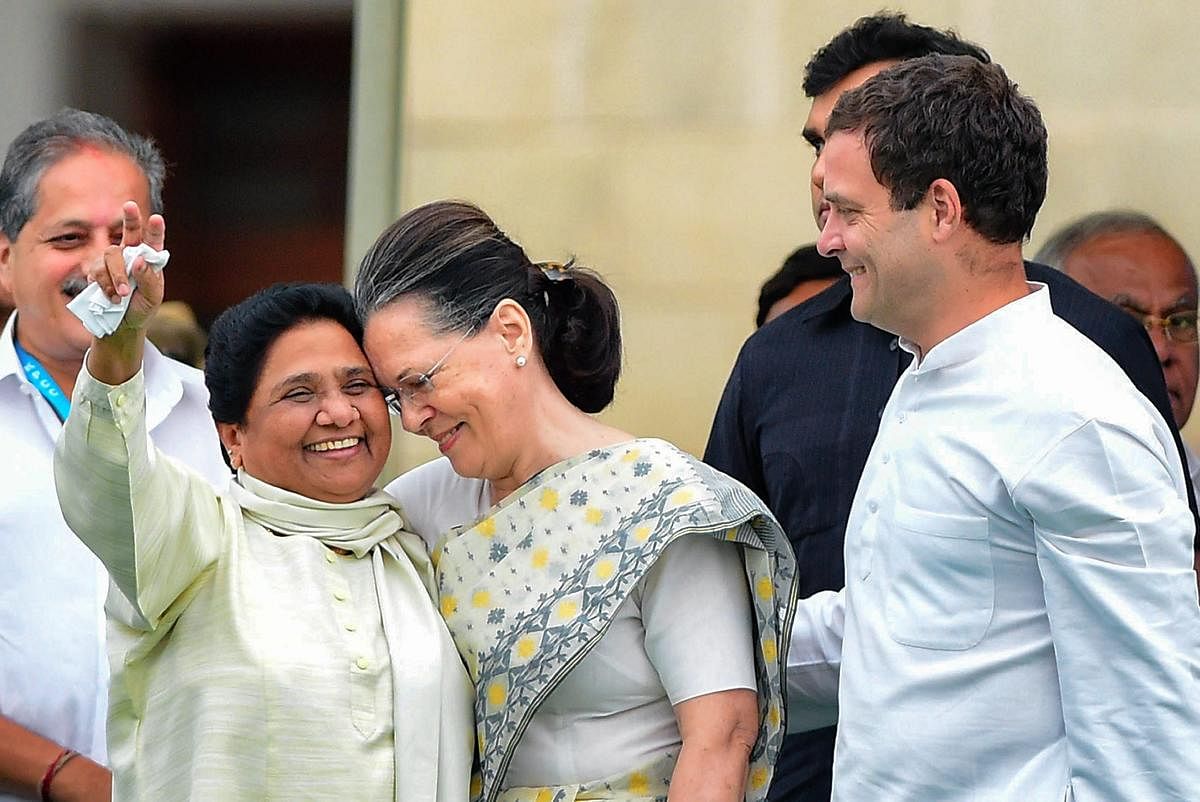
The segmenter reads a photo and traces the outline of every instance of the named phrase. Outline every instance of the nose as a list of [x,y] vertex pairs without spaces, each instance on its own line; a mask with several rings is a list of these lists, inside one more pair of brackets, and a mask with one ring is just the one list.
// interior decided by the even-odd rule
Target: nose
[[338,393],[325,396],[316,417],[316,424],[323,426],[331,426],[339,428],[344,428],[349,426],[361,416],[358,409],[351,403],[351,399],[344,394]]
[[73,252],[79,261],[77,266],[81,274],[86,278],[91,278],[89,272],[92,268],[100,266],[104,259],[105,252],[110,245],[114,244],[109,241],[109,235],[106,229],[96,227],[87,238],[87,242]]
[[823,256],[832,257],[844,250],[844,243],[842,235],[842,226],[838,216],[834,210],[830,210],[827,220],[818,237],[817,246],[819,253]]
[[430,405],[413,400],[403,399],[401,403],[401,423],[403,428],[410,433],[420,434],[425,424],[435,416],[435,411]]
[[101,260],[107,248],[112,245],[118,245],[121,240],[111,241],[109,233],[107,229],[98,227],[93,230],[88,238],[86,246],[83,250],[82,257],[89,262],[93,262]]
[[1148,333],[1152,342],[1161,365],[1165,368],[1171,362],[1174,356],[1174,344],[1167,336],[1163,327],[1158,325],[1150,325],[1148,328]]

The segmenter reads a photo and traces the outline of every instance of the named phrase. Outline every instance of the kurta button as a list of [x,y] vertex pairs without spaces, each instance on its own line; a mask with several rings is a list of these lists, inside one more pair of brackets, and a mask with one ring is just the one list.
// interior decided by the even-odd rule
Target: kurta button
[[349,622],[344,625],[345,631],[353,632],[357,630],[356,624],[352,622]]
[[905,413],[901,412],[897,416],[899,423],[904,423],[906,419],[906,417]]
[[882,462],[887,465],[890,461],[890,454],[885,453],[882,457]]
[[336,561],[336,557],[334,553],[326,547],[325,554],[325,558],[328,563],[333,563]]
[[361,657],[356,660],[355,665],[361,670],[366,670],[369,666],[369,662],[366,657]]
[[121,394],[116,397],[115,403],[118,408],[124,406],[125,400],[125,395]]
[[333,597],[338,601],[345,601],[348,595],[344,592],[339,590],[333,593]]
[[876,513],[878,510],[878,504],[874,501],[870,501],[868,504],[868,508],[871,513]]

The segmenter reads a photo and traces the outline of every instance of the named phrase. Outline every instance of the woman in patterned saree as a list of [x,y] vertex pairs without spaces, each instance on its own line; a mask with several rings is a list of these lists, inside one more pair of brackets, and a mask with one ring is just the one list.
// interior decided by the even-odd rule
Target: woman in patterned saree
[[[227,310],[212,327],[205,374],[210,406],[235,475],[220,493],[187,468],[155,451],[148,437],[141,357],[149,317],[162,298],[162,277],[142,265],[126,316],[115,333],[92,343],[56,453],[55,474],[63,516],[104,563],[120,592],[109,595],[109,640],[113,670],[109,730],[116,798],[131,800],[257,800],[342,799],[407,802],[461,802],[468,794],[472,760],[471,685],[432,599],[432,570],[420,539],[404,530],[396,501],[373,487],[390,446],[389,415],[360,346],[361,330],[349,293],[334,285],[276,285]],[[94,275],[108,293],[125,274],[120,249],[112,249]],[[151,247],[162,248],[162,219],[153,216],[147,226]],[[126,245],[141,226],[133,203],[126,208]]]
[[760,502],[746,489],[661,440],[636,438],[592,418],[612,400],[622,350],[616,299],[596,274],[568,265],[535,265],[483,212],[470,204],[438,201],[410,212],[385,231],[361,263],[355,297],[365,324],[365,348],[390,405],[408,431],[431,437],[445,456],[402,477],[387,489],[398,496],[410,524],[433,548],[441,610],[476,686],[475,710],[481,774],[473,796],[485,802],[610,799],[692,801],[764,799],[783,732],[782,649],[790,626],[794,565],[785,536]]

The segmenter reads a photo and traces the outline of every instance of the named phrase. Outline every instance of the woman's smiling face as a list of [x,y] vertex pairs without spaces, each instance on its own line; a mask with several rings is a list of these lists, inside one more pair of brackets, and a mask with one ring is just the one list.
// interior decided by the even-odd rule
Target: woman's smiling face
[[234,464],[265,483],[321,501],[343,503],[360,500],[367,494],[378,477],[390,450],[391,432],[387,408],[363,352],[349,331],[333,320],[319,319],[298,323],[278,337],[269,349],[242,424],[218,423],[218,430]]
[[372,314],[365,325],[364,346],[382,386],[397,392],[394,408],[398,407],[405,430],[431,438],[460,475],[494,480],[509,474],[522,449],[518,411],[529,402],[521,394],[521,384],[510,381],[513,363],[491,318],[478,332],[466,337],[459,330],[437,335],[429,325],[422,301],[412,297],[395,302]]

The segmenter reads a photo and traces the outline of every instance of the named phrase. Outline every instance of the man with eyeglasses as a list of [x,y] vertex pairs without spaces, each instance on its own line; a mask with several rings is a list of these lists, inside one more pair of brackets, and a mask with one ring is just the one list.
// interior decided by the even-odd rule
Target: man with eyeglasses
[[[1175,422],[1181,430],[1190,417],[1200,374],[1200,349],[1197,345],[1197,277],[1192,261],[1177,240],[1152,218],[1137,211],[1117,210],[1088,214],[1053,233],[1034,259],[1060,270],[1142,322],[1151,337],[1162,369]],[[1200,489],[1200,461],[1190,449],[1186,450],[1192,483]]]

